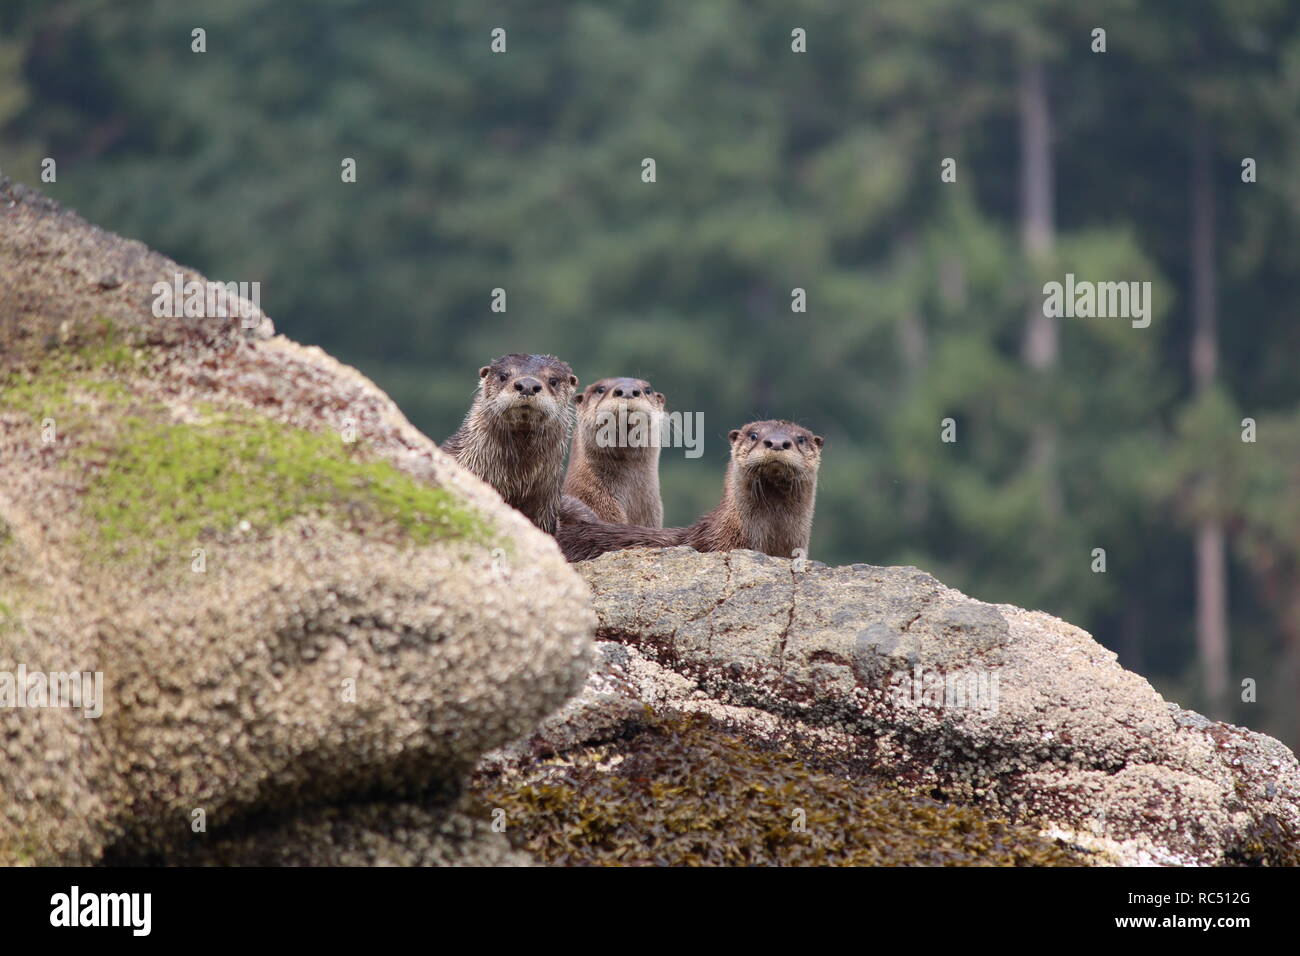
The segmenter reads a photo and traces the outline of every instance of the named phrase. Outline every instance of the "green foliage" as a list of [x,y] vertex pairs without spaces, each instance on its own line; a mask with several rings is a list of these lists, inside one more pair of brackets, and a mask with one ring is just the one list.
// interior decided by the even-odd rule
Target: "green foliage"
[[1181,411],[1176,427],[1178,441],[1158,478],[1169,483],[1171,495],[1190,524],[1201,518],[1231,516],[1237,509],[1236,502],[1249,501],[1245,493],[1247,461],[1253,446],[1242,441],[1242,416],[1222,387],[1212,387],[1186,404]]

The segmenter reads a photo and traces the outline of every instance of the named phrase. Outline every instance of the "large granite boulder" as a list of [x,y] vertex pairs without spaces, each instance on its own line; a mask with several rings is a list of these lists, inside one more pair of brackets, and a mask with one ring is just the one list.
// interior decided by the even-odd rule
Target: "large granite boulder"
[[[594,619],[586,586],[563,560],[554,542],[443,454],[366,378],[322,353],[276,336],[259,309],[228,317],[155,318],[154,283],[203,279],[143,247],[98,230],[29,190],[0,180],[0,704],[7,688],[32,706],[0,706],[0,864],[126,862],[519,862],[502,837],[466,817],[457,795],[466,773],[484,751],[524,734],[580,687],[587,672]],[[79,706],[45,706],[34,685],[71,672],[102,675],[102,695],[93,703],[93,677]]]

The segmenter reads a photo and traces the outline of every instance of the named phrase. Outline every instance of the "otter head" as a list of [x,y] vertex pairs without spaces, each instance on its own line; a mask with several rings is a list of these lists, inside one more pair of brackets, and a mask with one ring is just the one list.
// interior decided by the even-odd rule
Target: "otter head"
[[648,381],[627,377],[608,377],[595,382],[573,398],[579,410],[580,428],[583,434],[584,447],[588,449],[605,449],[613,451],[659,447],[659,436],[666,399],[663,393],[654,391]]
[[571,399],[579,381],[567,363],[550,355],[512,353],[502,356],[480,370],[480,412],[489,422],[513,429],[525,429],[552,424],[568,424]]
[[731,464],[737,476],[752,482],[782,485],[802,485],[815,480],[819,466],[824,439],[799,425],[782,420],[768,420],[748,424],[729,433],[731,445]]

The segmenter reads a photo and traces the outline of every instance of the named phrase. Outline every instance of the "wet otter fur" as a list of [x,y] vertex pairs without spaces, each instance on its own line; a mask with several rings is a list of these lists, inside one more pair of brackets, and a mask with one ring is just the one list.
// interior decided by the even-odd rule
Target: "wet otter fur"
[[479,369],[479,387],[462,425],[440,448],[498,491],[506,503],[520,511],[543,531],[554,535],[558,523],[567,451],[574,420],[572,399],[579,382],[568,364],[551,355],[510,353]]

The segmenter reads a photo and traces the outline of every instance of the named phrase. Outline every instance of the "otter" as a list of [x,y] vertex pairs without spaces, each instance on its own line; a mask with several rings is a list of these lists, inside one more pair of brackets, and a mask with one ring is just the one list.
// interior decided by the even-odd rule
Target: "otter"
[[561,504],[565,457],[573,424],[572,398],[579,382],[568,364],[551,355],[510,353],[479,369],[479,388],[461,427],[439,447],[499,492],[504,500],[549,535],[556,531]]
[[756,550],[777,557],[794,557],[797,549],[808,550],[815,504],[816,484],[824,439],[789,421],[770,420],[751,423],[730,433],[731,455],[725,476],[721,502],[689,527],[661,529],[591,520],[581,509],[586,507],[566,495],[557,538],[568,561],[588,560],[606,552],[630,548],[687,545],[699,551],[719,551],[740,548]]
[[594,382],[573,398],[579,413],[563,492],[585,503],[602,521],[656,528],[663,526],[663,510],[658,473],[661,442],[659,438],[666,398],[643,380],[614,376]]

